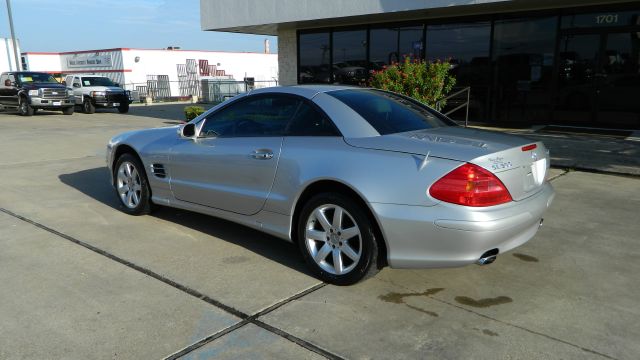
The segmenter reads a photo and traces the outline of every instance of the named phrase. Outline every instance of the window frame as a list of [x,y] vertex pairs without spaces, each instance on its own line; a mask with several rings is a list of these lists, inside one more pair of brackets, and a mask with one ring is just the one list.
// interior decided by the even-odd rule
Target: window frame
[[[246,102],[257,100],[267,97],[277,97],[294,99],[300,102],[284,126],[282,134],[275,136],[276,137],[292,137],[296,136],[301,137],[309,137],[314,135],[289,135],[286,130],[300,110],[300,104],[305,103],[315,110],[328,121],[330,125],[335,132],[337,137],[341,137],[342,135],[338,128],[329,116],[319,106],[309,99],[299,95],[289,93],[277,92],[264,92],[266,93],[250,94],[246,95],[231,101],[223,106],[208,114],[199,121],[197,139],[226,138],[238,138],[261,137],[275,137],[262,135],[258,136],[202,136],[201,133],[203,129],[210,117],[233,106],[239,105]],[[316,137],[328,137],[328,135],[318,136]]]
[[343,137],[342,133],[332,120],[320,106],[313,102],[313,101],[301,96],[291,94],[300,99],[301,103],[296,110],[292,116],[289,122],[285,128],[286,130],[291,124],[291,123],[301,109],[301,104],[305,104],[309,106],[324,118],[332,129],[335,134],[333,135],[292,135],[286,132],[283,136],[288,137]]

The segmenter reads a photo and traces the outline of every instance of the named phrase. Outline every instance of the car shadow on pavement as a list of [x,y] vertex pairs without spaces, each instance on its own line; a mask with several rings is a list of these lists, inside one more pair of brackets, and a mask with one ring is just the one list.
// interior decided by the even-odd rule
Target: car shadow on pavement
[[[181,225],[198,231],[202,233],[234,244],[293,269],[311,276],[296,245],[247,227],[225,220],[193,212],[160,206],[150,215],[159,219]],[[58,175],[61,182],[110,207],[116,211],[120,211],[121,205],[109,183],[109,173],[107,167],[101,167],[79,171],[74,173]],[[217,239],[208,239],[213,242]]]

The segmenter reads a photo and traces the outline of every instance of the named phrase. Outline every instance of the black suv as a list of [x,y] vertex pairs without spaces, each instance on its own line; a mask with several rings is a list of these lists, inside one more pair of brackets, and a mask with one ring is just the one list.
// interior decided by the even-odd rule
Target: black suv
[[60,110],[66,115],[71,115],[74,111],[74,102],[73,93],[67,90],[66,86],[56,81],[50,74],[37,72],[5,72],[0,75],[0,108],[7,109],[17,109],[22,116],[32,116],[38,109],[55,110]]

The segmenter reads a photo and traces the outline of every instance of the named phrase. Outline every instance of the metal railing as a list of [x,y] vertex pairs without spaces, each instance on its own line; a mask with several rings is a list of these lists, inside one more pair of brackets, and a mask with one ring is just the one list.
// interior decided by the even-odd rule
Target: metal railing
[[[447,116],[465,107],[465,121],[464,126],[467,127],[468,125],[469,108],[470,100],[470,87],[465,87],[457,91],[440,100],[436,104],[436,110],[441,111],[443,110],[443,106],[440,105],[445,101],[445,108],[447,103],[452,103],[451,105],[455,105],[455,107],[444,112],[443,114]],[[463,103],[462,101],[466,99]],[[448,100],[452,100],[451,102]]]
[[217,103],[239,94],[247,92],[254,89],[267,87],[278,86],[278,80],[254,81],[236,81],[232,79],[216,78],[205,78],[197,81],[191,81],[185,85],[185,81],[153,81],[149,80],[143,83],[129,83],[123,84],[123,89],[131,91],[131,98],[135,101],[143,102],[146,98],[150,98],[154,101],[160,101],[187,100],[193,96],[197,96],[199,102],[210,103]]
[[245,93],[254,89],[278,86],[278,80],[256,81],[235,81],[211,79],[204,79],[201,81],[202,99],[201,101],[209,103],[218,103],[242,93]]

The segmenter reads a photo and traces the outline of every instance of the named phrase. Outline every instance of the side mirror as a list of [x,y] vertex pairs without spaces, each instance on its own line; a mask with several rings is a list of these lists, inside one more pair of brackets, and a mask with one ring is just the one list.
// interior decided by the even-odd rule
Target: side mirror
[[11,80],[7,79],[6,81],[5,79],[4,86],[7,87],[12,87],[12,85]]
[[64,79],[61,83],[64,85],[66,85],[66,81]]
[[186,123],[181,129],[181,133],[180,133],[183,138],[193,138],[195,135],[196,131],[196,127],[194,123]]
[[81,87],[80,84],[76,83],[74,83],[73,86],[75,88],[80,88]]
[[114,83],[115,88],[116,87],[120,87],[120,84],[118,83]]

